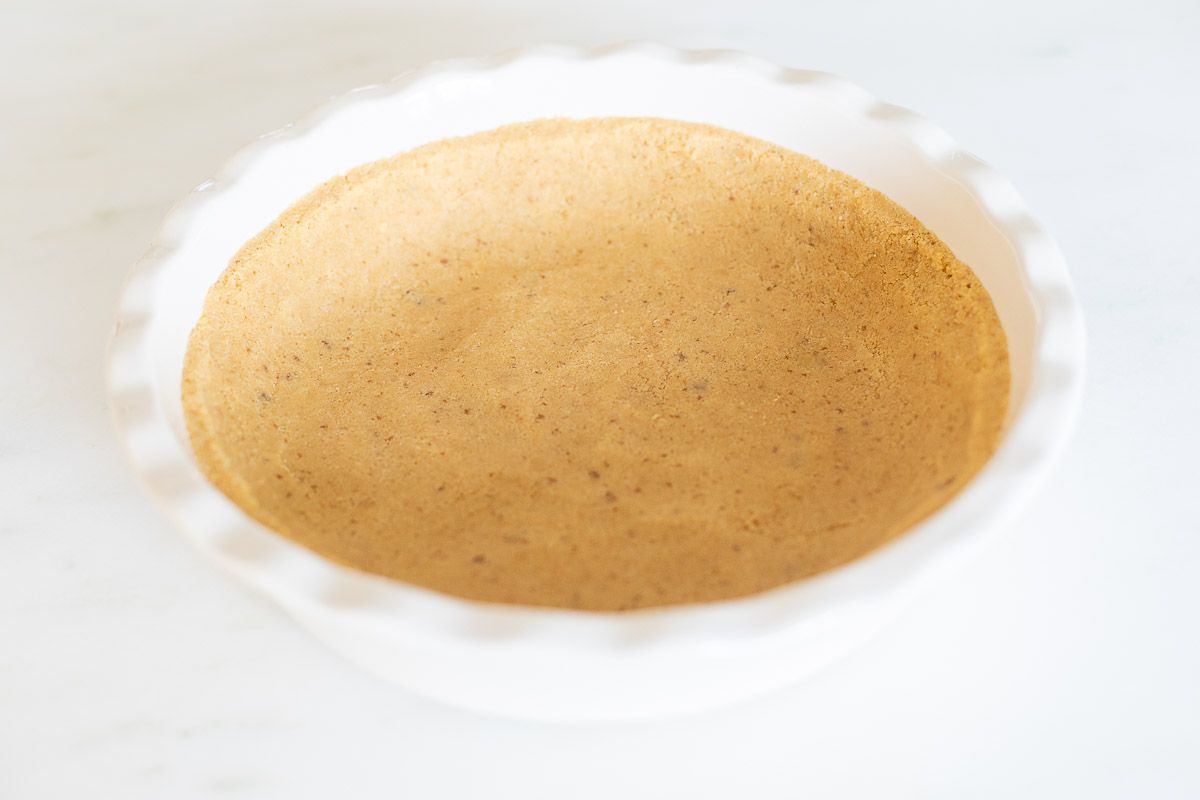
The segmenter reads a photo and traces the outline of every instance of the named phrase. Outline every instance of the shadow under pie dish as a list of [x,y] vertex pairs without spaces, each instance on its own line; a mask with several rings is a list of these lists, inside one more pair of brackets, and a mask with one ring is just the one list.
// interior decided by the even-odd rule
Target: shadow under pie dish
[[[210,500],[203,543],[358,662],[425,692],[491,711],[566,718],[641,716],[708,705],[776,686],[829,660],[888,617],[918,572],[926,572],[1009,511],[1054,448],[1048,418],[1065,419],[1077,392],[1078,321],[1061,268],[1039,231],[1013,229],[1013,202],[1000,182],[947,180],[945,143],[921,126],[825,75],[772,72],[752,59],[679,56],[636,48],[592,58],[533,53],[479,72],[447,69],[388,93],[357,95],[304,131],[242,163],[240,177],[193,217],[191,233],[222,232],[207,261],[166,259],[185,314],[158,329],[163,407],[175,448],[191,433],[200,466],[238,505],[214,500],[190,458],[173,479]],[[1059,346],[1051,395],[1039,383],[1039,347]],[[250,215],[218,206],[241,188],[256,197]],[[487,687],[450,667],[490,663]],[[302,549],[245,521],[239,509],[304,545]],[[567,74],[578,92],[549,91]],[[229,264],[202,311],[204,292]],[[546,679],[555,663],[571,677]],[[704,103],[703,86],[726,100]]]

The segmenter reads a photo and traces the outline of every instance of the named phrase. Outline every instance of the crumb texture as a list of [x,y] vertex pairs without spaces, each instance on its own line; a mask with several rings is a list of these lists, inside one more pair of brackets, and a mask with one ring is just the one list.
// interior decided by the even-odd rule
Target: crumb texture
[[272,529],[337,562],[451,594],[480,600],[599,610],[624,609],[740,597],[827,570],[877,548],[944,504],[972,477],[995,449],[1006,412],[1009,377],[1005,338],[990,299],[973,273],[911,215],[876,191],[805,156],[726,130],[664,119],[543,120],[425,146],[333,179],[296,204],[237,254],[210,293],[189,344],[182,390],[189,433],[201,468],[233,500]]

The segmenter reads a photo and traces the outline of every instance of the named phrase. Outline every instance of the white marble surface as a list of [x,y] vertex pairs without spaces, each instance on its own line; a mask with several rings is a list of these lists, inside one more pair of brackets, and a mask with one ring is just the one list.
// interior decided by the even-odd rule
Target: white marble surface
[[[1200,9],[1194,1],[961,3],[633,2],[569,5],[562,3],[194,3],[7,0],[0,8],[0,609],[0,798],[611,797],[1200,797],[1200,493],[1196,492],[1200,345],[1197,222]],[[871,647],[810,683],[735,709],[665,723],[596,728],[559,728],[475,717],[406,695],[345,665],[267,603],[208,566],[146,501],[117,453],[102,398],[102,351],[122,273],[151,237],[167,206],[242,144],[315,106],[327,96],[430,59],[550,41],[584,44],[632,38],[746,49],[788,64],[838,71],[936,120],[1015,182],[1067,253],[1090,321],[1092,370],[1080,429],[1062,466],[1028,514],[981,561],[929,591]]]

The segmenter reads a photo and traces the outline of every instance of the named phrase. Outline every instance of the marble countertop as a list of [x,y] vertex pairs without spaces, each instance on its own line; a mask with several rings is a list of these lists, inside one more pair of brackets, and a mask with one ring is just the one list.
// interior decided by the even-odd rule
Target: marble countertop
[[[1200,51],[1200,7],[1186,0],[1149,0],[1125,10],[1116,3],[952,3],[616,2],[604,5],[525,0],[501,3],[242,2],[178,3],[8,0],[0,27],[0,589],[0,798],[619,797],[1200,797],[1200,718],[1200,492],[1196,491],[1200,278],[1196,254]],[[1013,180],[1067,254],[1088,317],[1091,368],[1080,428],[1062,464],[1033,506],[980,560],[922,594],[897,623],[860,653],[809,683],[721,712],[651,724],[570,728],[477,717],[408,695],[342,662],[270,604],[209,566],[149,503],[122,462],[104,407],[103,349],[122,275],[153,235],[167,207],[242,144],[318,105],[325,97],[435,58],[486,53],[537,42],[594,43],[629,39],[745,49],[787,64],[835,71],[933,119]]]

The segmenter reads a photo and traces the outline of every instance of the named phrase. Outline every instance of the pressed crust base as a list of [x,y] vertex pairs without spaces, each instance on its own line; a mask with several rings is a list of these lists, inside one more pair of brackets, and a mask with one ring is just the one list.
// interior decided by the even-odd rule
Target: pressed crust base
[[716,127],[654,119],[543,120],[428,145],[331,180],[296,204],[240,251],[211,291],[189,344],[183,379],[184,412],[199,465],[218,487],[263,524],[339,563],[459,596],[490,601],[601,610],[718,600],[757,592],[830,569],[884,544],[945,503],[975,474],[996,447],[1006,413],[1009,379],[1005,336],[988,295],[970,269],[911,215],[878,192],[805,156]]

